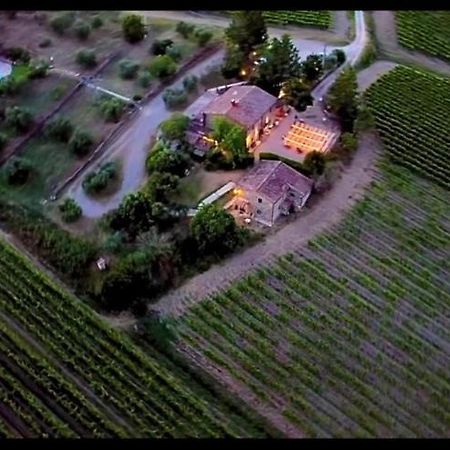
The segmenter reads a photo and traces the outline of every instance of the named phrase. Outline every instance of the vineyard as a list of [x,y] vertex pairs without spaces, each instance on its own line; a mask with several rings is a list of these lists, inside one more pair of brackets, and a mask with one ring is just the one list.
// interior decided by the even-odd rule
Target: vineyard
[[[318,10],[312,11],[284,10],[278,10],[276,11],[263,11],[263,14],[267,22],[276,25],[286,25],[290,24],[300,26],[304,26],[315,27],[323,29],[327,29],[331,26],[332,18],[330,11],[322,11]],[[226,11],[227,14],[230,14],[234,11]]]
[[447,191],[402,167],[384,162],[366,196],[337,228],[310,242],[307,247],[295,250],[244,278],[225,291],[195,306],[177,325],[181,345],[200,355],[212,367],[218,367],[217,378],[243,384],[258,398],[261,411],[273,408],[296,428],[296,435],[313,437],[447,437],[450,424],[450,314],[450,210]]
[[450,188],[450,142],[448,130],[450,130],[450,81],[446,78],[441,77],[428,72],[420,71],[404,66],[398,66],[390,72],[382,77],[367,90],[365,95],[368,106],[375,116],[377,128],[387,152],[394,161],[414,170],[447,188]]
[[150,349],[144,353],[129,339],[119,332],[109,327],[86,306],[63,291],[8,245],[0,240],[0,312],[0,437],[212,437],[262,435],[260,429],[253,426],[250,421],[218,400],[204,385],[190,381],[189,385],[166,364],[162,355]]
[[434,56],[450,60],[450,11],[396,11],[395,14],[398,39],[401,45],[409,49],[422,51]]

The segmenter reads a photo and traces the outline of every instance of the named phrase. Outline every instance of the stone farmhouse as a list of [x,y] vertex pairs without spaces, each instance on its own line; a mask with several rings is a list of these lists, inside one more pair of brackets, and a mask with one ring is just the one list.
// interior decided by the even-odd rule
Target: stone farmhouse
[[234,191],[234,197],[225,207],[237,218],[254,220],[261,224],[271,227],[281,215],[287,215],[302,208],[311,194],[313,186],[313,181],[281,161],[267,160],[262,160],[248,171],[238,183]]
[[192,121],[190,129],[187,134],[187,140],[198,148],[203,148],[205,152],[209,146],[207,142],[211,143],[208,137],[212,129],[214,118],[224,117],[246,129],[246,145],[249,150],[259,141],[264,132],[265,128],[270,127],[284,111],[284,107],[280,100],[257,86],[243,85],[229,87],[225,90],[207,91],[196,103],[191,110]]

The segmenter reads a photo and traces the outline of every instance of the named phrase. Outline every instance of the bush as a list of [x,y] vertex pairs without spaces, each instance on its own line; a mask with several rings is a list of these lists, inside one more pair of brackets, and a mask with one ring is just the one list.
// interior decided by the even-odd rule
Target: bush
[[79,157],[84,156],[88,154],[93,144],[93,140],[89,133],[80,130],[76,130],[73,134],[69,142],[69,150]]
[[94,50],[86,49],[82,49],[77,52],[76,57],[76,62],[82,66],[88,69],[95,67],[97,64],[97,60],[96,55]]
[[28,74],[20,77],[9,77],[0,81],[0,95],[4,94],[12,96],[18,94],[27,83],[28,79]]
[[333,54],[336,58],[336,59],[338,66],[342,65],[346,60],[346,55],[344,51],[340,49],[336,49],[332,51],[332,56]]
[[5,54],[9,60],[22,64],[27,64],[30,62],[31,56],[28,50],[25,49],[20,47],[13,47],[5,49]]
[[61,212],[61,216],[64,222],[68,223],[72,223],[78,220],[82,215],[82,210],[80,206],[71,198],[67,198],[59,207],[59,211]]
[[358,141],[356,137],[353,133],[346,132],[341,135],[340,140],[340,145],[343,150],[347,152],[351,153],[355,152],[358,146]]
[[23,133],[29,130],[33,122],[33,117],[31,113],[27,108],[23,108],[18,106],[14,106],[6,108],[5,113],[5,121],[6,125],[12,127],[15,131],[19,133]]
[[49,138],[54,139],[58,141],[64,142],[68,142],[72,135],[74,128],[71,122],[67,118],[63,117],[58,117],[49,122],[45,127],[45,133]]
[[46,77],[48,73],[49,65],[46,61],[40,61],[36,63],[30,68],[30,70],[28,76],[31,79],[45,78]]
[[91,22],[91,25],[93,29],[97,29],[103,26],[103,21],[100,16],[94,16]]
[[182,153],[178,151],[174,151],[167,148],[159,140],[154,146],[147,157],[146,164],[147,170],[149,174],[158,173],[167,173],[179,176],[184,176],[185,172],[189,166],[189,159]]
[[99,108],[102,115],[106,121],[111,122],[118,122],[123,114],[125,107],[125,103],[121,100],[117,98],[113,97],[111,98],[107,98],[103,100],[99,103]]
[[160,124],[160,128],[162,133],[163,138],[167,140],[184,140],[185,134],[190,122],[190,118],[183,114],[177,112],[173,113],[171,117]]
[[148,88],[151,84],[153,77],[149,71],[143,71],[140,76],[139,79],[139,84],[144,88]]
[[166,54],[167,50],[173,45],[173,40],[169,39],[165,39],[163,40],[155,40],[151,48],[151,53],[154,55],[162,55]]
[[75,18],[73,13],[69,12],[68,13],[58,14],[60,15],[54,17],[50,22],[51,27],[57,34],[62,35],[63,35],[68,28],[70,28],[73,23]]
[[122,25],[122,29],[124,34],[125,40],[131,43],[135,43],[140,41],[144,38],[145,34],[145,27],[142,20],[142,17],[137,15],[127,15],[123,20]]
[[124,248],[124,246],[125,236],[123,232],[117,231],[108,236],[105,240],[103,244],[103,248],[105,252],[116,254],[116,255],[121,253]]
[[5,168],[6,175],[8,184],[13,185],[22,185],[26,183],[30,175],[32,170],[32,166],[26,159],[18,157],[12,157],[8,162]]
[[76,35],[78,39],[82,40],[86,40],[89,36],[91,31],[91,26],[90,28],[89,24],[84,21],[79,20],[75,23],[74,28],[75,35]]
[[197,89],[198,85],[198,77],[194,75],[190,76],[187,76],[183,81],[183,85],[187,92],[193,92]]
[[96,171],[88,174],[83,181],[82,185],[85,192],[89,194],[93,194],[98,193],[105,189],[108,185],[110,181],[117,177],[118,167],[117,163],[113,161],[104,164]]
[[127,59],[122,59],[119,63],[119,74],[122,79],[127,80],[134,79],[136,76],[139,69],[139,64],[134,61]]
[[183,54],[182,47],[178,44],[174,44],[174,45],[168,48],[165,54],[172,58],[175,62],[179,62],[182,58]]
[[[179,176],[168,172],[153,172],[150,176],[144,188],[144,192],[155,205],[155,202],[166,202],[171,193],[172,193],[178,188],[179,184]],[[155,211],[152,215],[156,216]]]
[[182,22],[178,22],[176,26],[176,30],[180,35],[186,39],[194,32],[195,28],[195,26],[191,24],[187,24],[186,22],[180,21]]
[[311,176],[316,177],[320,175],[324,172],[326,163],[325,156],[321,153],[316,151],[312,151],[307,154],[303,162],[303,167],[306,172]]
[[187,93],[182,89],[173,89],[169,88],[164,91],[163,95],[163,99],[165,103],[168,108],[172,108],[179,107],[185,105],[188,99]]
[[150,62],[149,68],[150,72],[153,76],[161,79],[167,77],[176,73],[177,69],[177,65],[171,57],[167,55],[161,55],[157,56]]
[[195,39],[197,43],[200,47],[204,47],[212,38],[213,37],[213,33],[209,31],[205,30],[197,30],[194,35]]

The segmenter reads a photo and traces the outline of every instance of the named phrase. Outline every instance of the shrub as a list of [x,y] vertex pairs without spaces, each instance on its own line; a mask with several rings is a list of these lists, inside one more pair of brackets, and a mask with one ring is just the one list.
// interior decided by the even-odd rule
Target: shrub
[[78,220],[82,215],[82,210],[80,206],[71,198],[67,198],[59,207],[59,211],[61,212],[61,216],[64,222],[68,223],[72,223]]
[[75,23],[74,28],[75,35],[76,35],[78,39],[82,40],[86,40],[89,36],[91,31],[91,28],[89,24],[84,21],[80,20]]
[[91,22],[91,25],[93,29],[97,29],[101,27],[103,25],[103,21],[100,16],[96,15],[98,16],[94,16]]
[[154,58],[151,62],[149,66],[150,73],[154,76],[161,79],[169,76],[174,74],[177,70],[177,66],[174,60],[170,56],[166,55],[159,55]]
[[10,96],[18,94],[26,84],[28,79],[28,75],[19,77],[9,77],[0,81],[0,94],[10,95]]
[[194,75],[190,76],[187,76],[183,81],[183,85],[187,92],[192,92],[196,90],[198,86],[198,77]]
[[80,130],[76,130],[73,134],[69,142],[69,150],[78,156],[84,156],[88,154],[93,144],[93,140],[89,133]]
[[204,47],[212,38],[213,37],[213,33],[209,31],[205,30],[197,30],[194,35],[195,39],[197,43],[200,47]]
[[183,106],[188,101],[187,93],[182,89],[173,89],[169,88],[164,91],[163,95],[163,99],[168,108],[173,108]]
[[26,159],[18,157],[12,157],[8,162],[5,168],[6,175],[8,184],[13,185],[22,185],[26,183],[29,177],[32,170],[32,166]]
[[332,51],[332,55],[335,55],[338,66],[342,65],[346,60],[346,55],[344,51],[340,49],[336,49]]
[[177,23],[176,28],[176,32],[178,32],[182,37],[187,38],[194,32],[195,28],[196,27],[192,24],[188,24],[182,21]]
[[27,64],[30,62],[31,56],[28,50],[25,49],[21,47],[13,47],[5,49],[5,53],[7,57],[8,58],[16,63]]
[[48,73],[49,65],[46,61],[39,61],[33,65],[30,69],[28,76],[31,79],[45,78],[46,77]]
[[170,57],[176,62],[179,62],[181,59],[183,55],[182,47],[178,44],[175,44],[173,45],[167,49],[166,54]]
[[152,149],[147,157],[146,164],[147,170],[149,174],[158,173],[167,173],[179,176],[183,176],[186,170],[189,166],[189,160],[184,154],[178,151],[174,151],[167,148],[159,140]]
[[171,140],[183,140],[185,134],[190,122],[190,118],[183,114],[177,112],[173,113],[171,117],[160,124],[160,128],[164,139]]
[[145,27],[142,20],[142,17],[137,15],[128,15],[123,19],[122,24],[122,29],[124,34],[125,40],[131,43],[135,43],[140,41],[144,38],[145,34]]
[[326,163],[324,155],[321,153],[316,151],[312,151],[307,154],[303,162],[303,167],[306,172],[310,175],[315,177],[320,175],[324,172]]
[[68,28],[73,24],[75,18],[73,13],[70,12],[66,13],[60,14],[56,16],[50,21],[50,25],[53,30],[59,35],[63,35]]
[[340,140],[340,144],[343,150],[347,152],[353,153],[357,149],[358,145],[358,141],[356,137],[353,133],[346,132],[341,135]]
[[116,254],[120,254],[122,251],[124,247],[125,236],[123,232],[119,231],[117,231],[110,235],[106,238],[103,244],[103,248],[105,252]]
[[139,78],[139,84],[144,88],[148,88],[151,84],[151,82],[153,78],[150,72],[146,70],[142,72]]
[[107,98],[103,100],[99,103],[99,108],[102,115],[106,121],[111,122],[118,122],[123,114],[125,107],[125,103],[117,98],[113,97],[111,98]]
[[108,185],[110,181],[114,179],[117,175],[118,170],[118,166],[116,162],[112,161],[104,164],[96,171],[92,172],[87,175],[83,181],[82,185],[85,192],[89,194],[93,194],[98,193],[105,189]]
[[[150,176],[144,188],[144,192],[149,198],[153,202],[166,202],[169,195],[175,191],[178,187],[179,183],[179,176],[168,172],[153,172]],[[160,216],[153,211],[153,215]]]
[[173,45],[173,41],[170,39],[165,39],[163,40],[155,40],[151,48],[151,53],[154,55],[162,55],[166,54],[167,50]]
[[17,132],[22,133],[28,131],[33,121],[33,117],[31,113],[27,108],[23,108],[18,106],[15,106],[6,108],[5,113],[5,121],[6,125],[11,127]]
[[96,55],[94,50],[86,49],[82,49],[77,52],[76,57],[76,62],[87,69],[95,67],[97,63]]
[[45,134],[52,139],[54,139],[63,142],[68,142],[72,135],[74,128],[71,122],[67,118],[63,117],[58,117],[49,122],[45,127]]
[[135,78],[139,69],[139,64],[134,61],[127,59],[122,59],[119,63],[119,74],[122,79],[127,80]]

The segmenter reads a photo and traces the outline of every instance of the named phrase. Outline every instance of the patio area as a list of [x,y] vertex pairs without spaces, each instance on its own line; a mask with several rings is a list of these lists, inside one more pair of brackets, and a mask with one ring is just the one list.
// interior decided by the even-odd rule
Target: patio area
[[[330,116],[325,113],[319,104],[307,108],[307,110],[301,113],[291,109],[286,117],[280,117],[278,125],[270,129],[262,136],[261,143],[254,148],[252,153],[255,155],[255,159],[258,160],[261,153],[270,153],[302,163],[308,151],[314,150],[326,152],[332,147],[339,135],[339,126]],[[315,146],[316,139],[321,144]],[[297,145],[301,150],[297,150]]]

